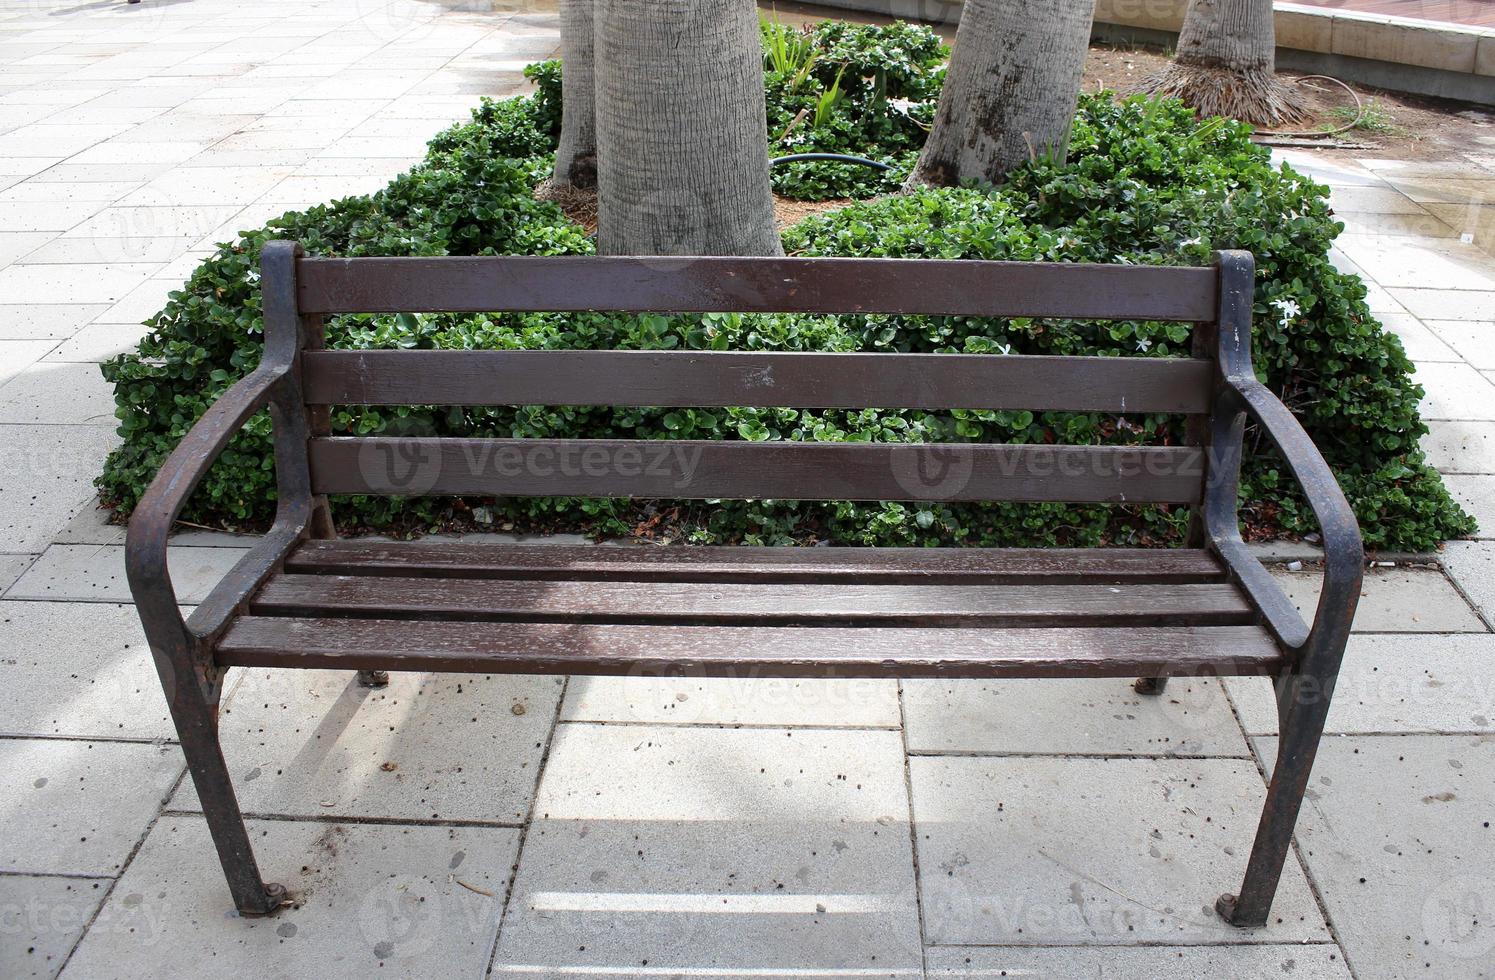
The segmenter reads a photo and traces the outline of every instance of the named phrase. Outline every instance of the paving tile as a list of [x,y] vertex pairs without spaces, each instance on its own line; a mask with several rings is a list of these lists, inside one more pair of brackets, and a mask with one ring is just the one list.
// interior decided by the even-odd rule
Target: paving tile
[[121,604],[0,601],[0,707],[0,733],[98,738],[176,739],[176,732],[169,717],[153,661],[134,606]]
[[1462,357],[1453,348],[1419,320],[1409,314],[1383,313],[1378,315],[1384,327],[1400,339],[1407,354],[1414,362],[1462,362]]
[[16,232],[60,232],[68,230],[89,217],[97,207],[90,202],[16,203],[0,202],[0,228]]
[[0,807],[7,813],[26,812],[27,820],[7,820],[6,834],[0,836],[0,871],[14,872],[101,875],[117,874],[185,768],[178,748],[173,745],[55,739],[0,739]]
[[155,317],[169,301],[169,294],[182,288],[183,282],[177,279],[153,278],[144,282],[114,304],[100,316],[100,322],[140,324]]
[[[68,165],[137,165],[144,161],[159,172],[196,155],[206,149],[209,144],[204,142],[184,141],[160,141],[147,144],[111,140],[91,147],[68,158]],[[136,173],[134,170],[121,173]]]
[[[516,675],[481,677],[395,672],[388,687],[371,691],[358,685],[353,671],[249,671],[222,716],[220,739],[235,778],[241,806],[248,812],[321,818],[360,817],[475,820],[518,824],[526,818],[538,776],[538,769],[561,687],[559,678]],[[194,788],[185,785],[172,804],[177,810],[198,808]]]
[[[1428,204],[1424,207],[1445,224],[1459,232],[1462,239],[1488,251],[1495,245],[1495,207],[1472,204]],[[1494,191],[1495,182],[1488,182]]]
[[1350,980],[1351,976],[1337,947],[1331,944],[1213,947],[1160,947],[1138,948],[1101,947],[999,948],[965,947],[932,947],[927,952],[927,980],[989,980],[1000,977],[1023,977],[1050,980],[1157,980],[1164,977],[1225,978],[1240,980]]
[[[1249,750],[1217,680],[1182,678],[1172,681],[1162,697],[1143,697],[1125,679],[957,681],[916,680],[903,683],[906,738],[909,751],[924,753],[957,752],[1016,754],[1198,755],[1249,756]],[[1062,727],[1052,724],[1055,718],[1067,719]]]
[[1442,557],[1443,565],[1452,579],[1456,582],[1487,621],[1495,622],[1495,542],[1486,541],[1470,542],[1457,541],[1446,544]]
[[[1367,159],[1356,161],[1367,170],[1388,181],[1467,179],[1477,176],[1478,172],[1462,161],[1406,161],[1390,159]],[[1495,180],[1495,174],[1491,174],[1489,179]]]
[[177,107],[146,122],[137,125],[114,137],[112,142],[119,144],[154,144],[162,142],[192,141],[210,144],[232,134],[257,117],[249,114],[217,115],[183,112]]
[[1394,186],[1331,186],[1330,204],[1337,211],[1342,210],[1350,212],[1400,214],[1426,214],[1422,207]]
[[102,376],[97,365],[43,362],[29,366],[12,377],[0,389],[0,424],[53,424],[117,426],[113,388]]
[[[1485,980],[1495,959],[1495,922],[1488,913],[1495,904],[1495,875],[1491,871],[1495,840],[1490,818],[1495,809],[1495,740],[1485,735],[1329,738],[1320,745],[1307,801],[1296,831],[1300,846],[1348,958],[1361,980],[1435,976],[1441,980]],[[1256,747],[1269,767],[1276,752],[1275,739],[1260,739]]]
[[51,543],[68,544],[124,545],[127,528],[122,524],[112,523],[113,512],[99,506],[96,498],[84,503],[67,523],[51,537]]
[[[9,599],[40,599],[61,601],[130,602],[131,598],[125,575],[123,546],[53,545],[48,547],[5,596]],[[186,604],[200,602],[242,556],[245,549],[172,547],[169,551],[170,572],[179,602]]]
[[1484,371],[1495,370],[1495,321],[1447,321],[1433,320],[1426,324],[1427,328],[1462,358],[1477,369]]
[[0,192],[0,201],[11,203],[36,203],[53,204],[78,202],[111,203],[141,186],[141,181],[111,181],[62,183],[31,180]]
[[649,973],[721,976],[918,975],[921,955],[900,737],[896,732],[685,728],[562,724],[557,732],[496,953],[493,976],[631,975],[647,961]]
[[1441,421],[1433,420],[1428,422],[1429,432],[1422,443],[1429,462],[1443,474],[1458,473],[1495,474],[1495,423],[1472,421]]
[[108,452],[118,443],[118,437],[106,426],[0,425],[0,444],[6,448],[5,466],[0,467],[0,551],[39,553],[70,517],[94,495],[92,480],[99,471]]
[[1453,496],[1478,523],[1480,528],[1472,536],[1481,539],[1495,539],[1495,475],[1443,474],[1444,484]]
[[63,158],[59,157],[46,158],[42,157],[10,157],[0,156],[0,175],[7,176],[31,177],[49,169],[60,163]]
[[75,238],[58,237],[27,254],[19,263],[24,266],[55,264],[156,264],[175,260],[195,244],[198,236],[124,237],[99,236]]
[[11,131],[0,137],[0,156],[13,157],[68,157],[85,150],[89,147],[119,134],[129,124],[79,125],[51,125],[44,123],[35,123]]
[[575,677],[569,684],[561,715],[565,720],[672,724],[769,725],[835,727],[899,727],[898,682],[888,679],[679,678],[611,677]]
[[1331,248],[1329,255],[1331,262],[1338,271],[1358,277],[1366,290],[1366,304],[1371,313],[1378,316],[1389,314],[1409,315],[1401,303],[1393,298],[1390,293],[1346,254],[1336,248]]
[[1400,288],[1392,290],[1392,295],[1412,313],[1425,321],[1432,320],[1495,320],[1495,291],[1468,289]]
[[[1403,567],[1366,570],[1353,627],[1355,632],[1411,632],[1415,633],[1484,632],[1485,628],[1466,602],[1437,568]],[[1272,569],[1272,575],[1307,621],[1315,614],[1322,583],[1322,569],[1309,566],[1296,573],[1280,566]]]
[[44,362],[69,362],[94,364],[135,349],[148,330],[139,323],[96,323],[84,328],[71,338],[59,344],[43,358]]
[[120,206],[149,206],[249,204],[277,185],[294,171],[290,166],[275,167],[179,167],[157,178],[124,197],[118,202]]
[[137,153],[133,161],[121,161],[74,162],[76,158],[65,163],[59,163],[37,174],[31,179],[35,182],[67,183],[111,182],[125,180],[144,182],[172,168],[175,164],[170,160],[147,158]]
[[26,554],[0,554],[0,596],[13,584],[35,559],[36,555]]
[[1414,214],[1405,214],[1351,211],[1336,209],[1335,217],[1344,224],[1346,234],[1392,236],[1426,238],[1457,238],[1460,233],[1430,213]]
[[1216,897],[1239,888],[1266,791],[1254,763],[1244,760],[917,757],[909,759],[926,941],[935,944],[1032,945],[1076,944],[1165,945],[1230,942],[1297,942],[1330,938],[1301,869],[1290,856],[1267,928],[1237,930],[1212,911]]
[[[24,373],[58,344],[55,340],[0,340],[0,388]],[[0,395],[1,402],[4,395]]]
[[218,224],[231,218],[241,206],[228,204],[224,205],[163,206],[117,206],[104,209],[69,231],[66,237],[117,238],[146,238],[183,237],[203,234]]
[[0,267],[3,267],[26,255],[52,240],[54,234],[46,232],[27,232],[13,231],[8,229],[0,233]]
[[155,267],[147,264],[62,264],[41,266],[11,266],[0,270],[0,294],[10,304],[109,304],[115,302],[127,292],[146,279]]
[[1495,182],[1486,177],[1478,178],[1467,176],[1424,175],[1420,176],[1389,176],[1388,181],[1401,195],[1420,204],[1464,204],[1495,203]]
[[212,976],[357,978],[383,974],[404,977],[479,977],[483,974],[518,842],[517,831],[501,828],[346,825],[319,822],[251,821],[250,830],[263,874],[301,894],[304,903],[265,919],[246,919],[235,916],[205,823],[196,816],[166,816],[157,822],[63,973],[65,980],[81,980],[109,976],[191,980]]
[[181,163],[182,168],[208,167],[213,168],[236,166],[299,166],[312,159],[316,149],[242,149],[224,148],[219,144]]
[[12,980],[53,980],[104,897],[107,880],[50,876],[0,875],[0,908],[5,910],[5,942],[0,943],[0,974]]
[[[1495,634],[1405,635],[1352,635],[1341,669],[1327,723],[1328,732],[1349,734],[1388,733],[1495,733]],[[1265,678],[1229,678],[1225,682],[1246,729],[1250,734],[1276,734],[1278,725],[1272,684]]]
[[1470,365],[1462,363],[1421,363],[1416,366],[1414,380],[1425,388],[1425,394],[1420,405],[1423,419],[1448,419],[1495,420],[1495,386]]

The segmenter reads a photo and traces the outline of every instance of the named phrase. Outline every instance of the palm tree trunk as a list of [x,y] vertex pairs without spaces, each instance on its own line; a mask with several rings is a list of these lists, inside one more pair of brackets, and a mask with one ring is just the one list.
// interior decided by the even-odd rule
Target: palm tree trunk
[[1140,84],[1139,91],[1179,98],[1204,116],[1226,116],[1254,123],[1275,126],[1304,120],[1308,112],[1300,93],[1279,81],[1275,73],[1275,31],[1272,0],[1189,0],[1175,61]]
[[562,51],[562,124],[554,174],[548,189],[552,194],[563,195],[566,190],[590,190],[595,188],[597,180],[597,146],[596,137],[594,49],[594,0],[560,0]]
[[782,255],[769,181],[763,72],[757,8],[751,0],[597,0],[596,49],[599,216],[598,250],[603,254],[668,255]]
[[995,182],[1016,165],[1038,155],[1064,156],[1076,107],[1094,15],[1095,0],[966,0],[933,128],[909,184],[949,186],[971,179]]

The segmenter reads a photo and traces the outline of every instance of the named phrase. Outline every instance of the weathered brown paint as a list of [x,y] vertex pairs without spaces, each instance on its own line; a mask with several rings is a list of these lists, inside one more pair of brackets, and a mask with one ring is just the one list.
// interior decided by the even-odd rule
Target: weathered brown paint
[[[285,891],[261,880],[218,743],[217,708],[223,669],[230,665],[391,670],[761,676],[1016,677],[1143,676],[1150,693],[1178,674],[1266,674],[1277,678],[1282,739],[1266,806],[1240,895],[1221,898],[1218,909],[1237,926],[1264,924],[1280,875],[1358,597],[1363,558],[1357,523],[1330,470],[1289,411],[1257,381],[1250,365],[1251,256],[1223,252],[1213,270],[883,260],[635,259],[301,259],[293,243],[275,242],[263,251],[266,353],[259,367],[208,411],[168,460],[133,515],[126,554],[129,579],[236,906],[247,915],[274,911]],[[979,465],[956,493],[904,489],[906,499],[1174,500],[1196,505],[1189,548],[1172,551],[548,548],[469,543],[456,547],[335,540],[323,491],[397,489],[380,481],[378,449],[467,453],[492,444],[481,440],[358,440],[329,437],[327,406],[341,400],[424,404],[538,402],[763,404],[846,405],[859,387],[887,407],[1027,406],[1200,413],[1182,448],[1052,447],[1090,466],[1089,476],[1022,474],[1020,484],[985,478]],[[320,315],[331,311],[590,310],[782,310],[1171,319],[1196,322],[1193,360],[1140,364],[1120,360],[975,358],[930,356],[648,354],[467,352],[430,354],[320,352]],[[274,416],[279,507],[274,528],[184,622],[166,568],[166,537],[191,492],[243,423],[267,406]],[[1323,595],[1310,627],[1241,541],[1235,503],[1247,419],[1277,447],[1320,518],[1328,560]],[[788,490],[895,492],[886,472],[899,453],[935,453],[931,446],[761,446],[727,443],[699,446],[716,496]],[[661,492],[670,489],[625,473],[589,473],[577,484],[536,473],[504,492]],[[959,446],[972,460],[1031,462],[1033,447]],[[769,368],[786,381],[780,395],[744,399],[752,371]],[[425,489],[494,491],[495,481],[437,473]],[[1121,472],[1126,459],[1167,464],[1168,474]],[[1181,481],[1173,470],[1186,464],[1202,468]],[[768,460],[785,472],[763,476]]]

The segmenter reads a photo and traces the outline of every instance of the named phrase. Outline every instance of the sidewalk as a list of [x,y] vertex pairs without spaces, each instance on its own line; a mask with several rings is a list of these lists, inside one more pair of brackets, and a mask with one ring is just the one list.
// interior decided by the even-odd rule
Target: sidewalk
[[[1272,759],[1275,714],[1265,681],[1176,682],[1163,699],[1141,699],[1123,682],[798,682],[399,676],[383,691],[360,690],[346,673],[241,672],[223,714],[224,743],[267,876],[305,893],[305,906],[254,923],[233,916],[124,583],[121,532],[92,507],[90,481],[114,442],[111,394],[94,365],[137,342],[140,324],[217,240],[293,207],[375,189],[417,159],[427,138],[485,95],[517,90],[523,65],[555,52],[555,14],[542,4],[500,13],[403,0],[94,3],[0,0],[0,443],[12,453],[0,487],[0,977],[400,977],[984,977],[1483,978],[1495,969],[1495,364],[1494,147],[1443,164],[1291,160],[1329,183],[1347,226],[1336,259],[1371,283],[1374,309],[1405,341],[1426,386],[1430,453],[1486,530],[1434,561],[1373,570],[1273,925],[1251,933],[1224,927],[1208,906],[1237,885],[1264,793],[1262,761]],[[177,538],[172,576],[189,604],[236,560],[247,541],[194,531]],[[1307,605],[1318,576],[1281,570],[1285,585]]]

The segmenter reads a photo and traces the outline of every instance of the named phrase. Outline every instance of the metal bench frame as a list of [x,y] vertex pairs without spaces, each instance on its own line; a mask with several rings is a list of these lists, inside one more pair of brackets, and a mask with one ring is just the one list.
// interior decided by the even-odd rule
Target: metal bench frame
[[[257,369],[226,392],[173,451],[135,510],[126,540],[128,577],[190,770],[237,909],[244,915],[271,914],[286,901],[286,890],[261,878],[219,742],[217,706],[231,665],[346,666],[366,673],[392,669],[600,673],[749,672],[817,676],[1137,676],[1139,692],[1158,693],[1169,674],[1267,673],[1275,677],[1281,738],[1256,839],[1239,893],[1218,899],[1219,914],[1238,927],[1264,926],[1285,861],[1359,595],[1364,558],[1357,522],[1330,470],[1290,411],[1256,379],[1249,356],[1254,267],[1248,252],[1222,252],[1208,269],[895,260],[554,258],[313,259],[292,242],[271,242],[262,251],[265,353]],[[329,404],[531,404],[754,405],[802,407],[984,407],[1126,412],[1190,412],[1188,447],[1078,447],[1076,475],[1030,473],[1038,447],[965,447],[981,477],[954,499],[1170,501],[1192,505],[1191,546],[1220,563],[1221,575],[1245,597],[1249,619],[1276,647],[1268,657],[1116,656],[1082,647],[1038,656],[858,655],[775,659],[754,653],[590,656],[467,653],[422,659],[395,653],[260,649],[226,640],[297,548],[329,547],[336,537],[326,493],[410,493],[358,465],[356,440],[329,437]],[[323,350],[322,321],[331,312],[587,310],[890,313],[1168,320],[1195,323],[1192,359],[580,352],[335,352]],[[720,443],[701,447],[704,470],[692,485],[649,480],[648,474],[532,474],[513,481],[456,467],[441,470],[429,493],[646,496],[843,499],[853,478],[859,499],[922,499],[889,481],[887,471],[937,447]],[[274,420],[278,508],[272,529],[185,620],[167,568],[168,535],[194,488],[243,424],[266,407]],[[1241,540],[1237,511],[1238,475],[1248,417],[1277,448],[1319,519],[1325,551],[1324,584],[1311,627]],[[1024,552],[940,551],[956,575],[973,562],[1003,563]],[[730,581],[728,556],[676,581]],[[471,441],[440,440],[422,446],[444,460],[473,448]],[[420,441],[394,439],[387,448],[408,448]],[[445,634],[478,627],[442,623]],[[588,388],[619,401],[591,401]]]

